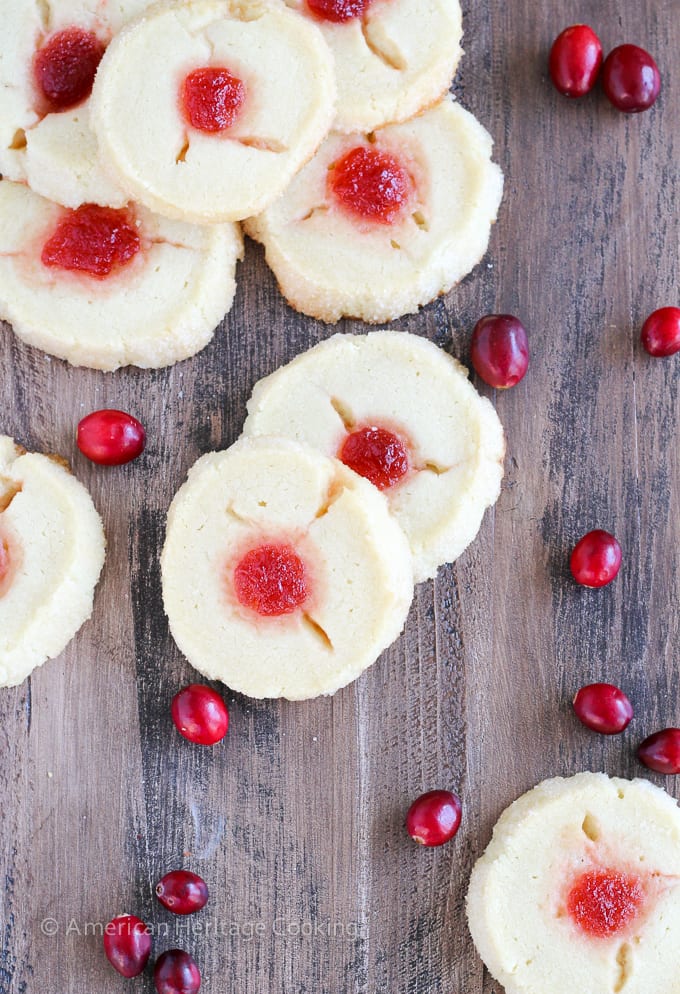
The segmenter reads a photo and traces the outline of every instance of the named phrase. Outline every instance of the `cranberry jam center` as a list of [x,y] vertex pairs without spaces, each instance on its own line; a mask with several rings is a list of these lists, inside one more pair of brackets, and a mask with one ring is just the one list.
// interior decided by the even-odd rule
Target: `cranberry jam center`
[[220,132],[232,126],[239,116],[246,96],[246,89],[244,83],[225,68],[219,67],[207,67],[197,69],[188,74],[184,80],[181,91],[181,108],[186,121],[194,128],[209,133]]
[[397,435],[384,428],[373,426],[366,426],[353,431],[346,437],[338,453],[338,458],[353,471],[366,478],[379,489],[384,490],[398,483],[409,470],[409,460],[405,444]]
[[392,224],[399,216],[413,193],[413,182],[408,172],[395,156],[372,147],[358,146],[343,155],[329,172],[328,181],[329,193],[338,205],[358,218],[384,224]]
[[236,595],[240,604],[263,616],[273,617],[291,614],[305,602],[309,594],[309,579],[303,562],[291,546],[284,544],[267,543],[249,550],[238,563],[234,571],[233,580]]
[[43,247],[41,260],[44,265],[76,272],[82,272],[95,277],[103,278],[130,262],[141,248],[140,238],[128,210],[118,210],[93,204],[86,204],[67,212]]
[[105,44],[93,33],[74,27],[63,30],[52,36],[36,53],[34,60],[34,74],[38,89],[47,102],[51,111],[62,111],[76,106],[90,95],[97,69],[105,50]]
[[373,0],[306,0],[309,10],[320,19],[337,23],[345,22],[354,18],[362,17]]
[[567,910],[577,925],[587,934],[598,937],[612,936],[621,930],[633,920],[639,911],[645,896],[642,884],[636,876],[616,871],[607,870],[603,871],[588,871],[578,877],[572,886],[567,898]]

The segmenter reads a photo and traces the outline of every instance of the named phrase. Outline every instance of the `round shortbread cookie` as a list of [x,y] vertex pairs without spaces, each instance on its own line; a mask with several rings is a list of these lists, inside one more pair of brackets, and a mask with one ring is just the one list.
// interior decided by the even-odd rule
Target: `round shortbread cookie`
[[36,192],[65,206],[76,207],[89,201],[120,208],[130,199],[111,178],[101,163],[95,138],[89,127],[88,98],[65,110],[52,110],[38,88],[35,69],[36,54],[62,32],[76,28],[93,33],[104,47],[128,20],[138,16],[153,0],[51,0],[48,4],[30,0],[2,0],[2,39],[0,43],[0,173],[7,179],[25,182]]
[[[164,603],[173,636],[190,663],[202,673],[254,698],[281,697],[296,700],[331,694],[359,676],[401,632],[414,591],[408,544],[378,491],[340,463],[285,438],[242,439],[226,450],[199,458],[172,502],[161,561]],[[274,548],[299,559],[305,582],[285,612],[277,606],[265,615],[243,592],[243,569],[265,549]],[[279,591],[280,584],[268,565],[261,570],[262,581]]]
[[132,207],[123,213],[139,237],[140,250],[129,261],[102,278],[43,263],[44,249],[63,221],[77,214],[43,199],[23,185],[0,181],[0,317],[12,324],[16,334],[26,342],[75,364],[109,371],[128,364],[146,367],[162,367],[193,355],[210,341],[215,329],[231,306],[235,291],[235,265],[243,250],[239,228],[232,224],[207,227],[162,219],[142,208]]
[[[334,115],[335,87],[332,57],[318,27],[281,4],[262,0],[196,0],[188,3],[156,7],[119,33],[110,45],[100,65],[91,100],[91,119],[102,153],[118,181],[132,198],[166,216],[202,223],[239,220],[263,209],[281,193],[294,175],[313,154],[327,133]],[[225,71],[243,85],[245,97],[233,123],[214,133],[189,123],[182,94],[190,76],[204,70]]]
[[91,614],[94,590],[104,562],[105,540],[102,524],[88,492],[71,474],[60,460],[39,454],[27,453],[6,436],[0,436],[0,686],[13,686],[22,682],[37,666],[59,654]]
[[678,994],[680,987],[677,935],[680,924],[680,810],[672,797],[645,780],[610,779],[605,774],[583,773],[570,778],[546,780],[513,803],[498,820],[489,847],[473,868],[467,900],[468,921],[477,949],[492,975],[505,987],[506,994],[603,994]]
[[459,0],[374,0],[367,5],[363,13],[338,23],[315,15],[305,0],[286,0],[289,6],[312,17],[319,26],[334,56],[338,91],[337,108],[334,129],[341,132],[368,131],[385,124],[403,121],[435,102],[447,91],[461,56],[462,18]]
[[[246,223],[246,232],[264,244],[267,259],[289,304],[302,312],[331,323],[346,315],[370,322],[384,322],[412,312],[458,283],[477,263],[486,250],[501,199],[503,182],[501,171],[491,160],[492,139],[476,119],[447,97],[435,107],[402,124],[386,126],[370,136],[332,134],[275,204]],[[394,158],[410,177],[412,192],[391,224],[360,219],[335,200],[331,187],[335,167],[357,148],[372,149]]]
[[384,437],[383,452],[375,452],[366,469],[375,476],[398,455],[403,459],[390,479],[377,478],[392,512],[410,542],[416,582],[434,576],[439,565],[455,560],[474,539],[486,508],[497,500],[503,473],[504,432],[491,402],[480,396],[469,381],[467,370],[447,353],[422,337],[389,330],[361,336],[338,334],[312,348],[255,385],[244,428],[244,435],[285,435],[315,447],[329,457],[346,458],[352,466],[352,453],[343,448],[350,438],[371,447],[369,432],[376,427],[390,434]]

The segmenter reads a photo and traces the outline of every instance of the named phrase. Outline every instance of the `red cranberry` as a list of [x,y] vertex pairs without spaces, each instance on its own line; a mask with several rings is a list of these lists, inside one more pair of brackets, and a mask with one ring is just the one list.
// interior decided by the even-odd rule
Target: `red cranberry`
[[487,315],[478,321],[473,331],[471,341],[471,360],[475,370],[485,382],[494,387],[504,389],[515,385],[525,376],[529,362],[529,353],[526,329],[518,319],[510,315]]
[[140,422],[127,413],[112,409],[106,409],[91,413],[79,422],[77,433],[77,445],[81,452],[93,462],[104,465],[119,465],[132,461],[144,451],[146,437],[145,430]]
[[633,708],[627,696],[617,686],[607,683],[596,683],[582,687],[576,694],[573,701],[574,711],[581,722],[591,730],[608,735],[620,733],[627,727],[633,716]]
[[135,977],[142,973],[150,956],[152,945],[151,936],[144,922],[132,915],[121,915],[111,920],[105,928],[103,939],[105,953],[112,966],[123,976],[127,978]]
[[156,885],[156,894],[161,904],[168,910],[179,915],[189,915],[202,909],[208,901],[209,894],[207,886],[201,877],[191,872],[182,870],[168,872]]
[[576,582],[587,587],[596,588],[604,586],[611,582],[617,575],[621,566],[622,554],[621,547],[614,536],[603,530],[593,530],[582,537],[573,549],[570,560],[570,568]]
[[664,729],[649,736],[639,746],[637,755],[641,762],[654,771],[665,774],[680,774],[680,728],[671,728]]
[[644,111],[653,105],[659,94],[661,86],[661,78],[657,64],[650,54],[640,47],[630,44],[625,44],[611,50],[604,63],[602,77],[604,92],[612,104],[618,109],[627,113],[636,113]]
[[457,795],[447,790],[433,790],[422,795],[411,805],[406,817],[406,828],[410,836],[417,842],[428,847],[440,846],[453,838],[458,830],[461,819],[461,802]]
[[197,994],[201,985],[201,978],[199,969],[193,958],[187,953],[178,949],[172,949],[165,952],[157,959],[154,969],[154,980],[158,994]]
[[549,70],[552,81],[559,92],[567,97],[580,97],[588,93],[594,86],[602,63],[603,54],[601,41],[591,28],[583,23],[566,28],[555,40],[550,51],[549,62]]
[[218,693],[206,685],[192,684],[177,693],[172,701],[171,708],[172,719],[178,731],[188,740],[201,745],[213,745],[222,740],[228,731],[229,717],[226,705]]
[[641,333],[641,340],[644,347],[649,354],[655,357],[664,357],[672,355],[680,350],[680,308],[669,306],[654,311],[644,322]]

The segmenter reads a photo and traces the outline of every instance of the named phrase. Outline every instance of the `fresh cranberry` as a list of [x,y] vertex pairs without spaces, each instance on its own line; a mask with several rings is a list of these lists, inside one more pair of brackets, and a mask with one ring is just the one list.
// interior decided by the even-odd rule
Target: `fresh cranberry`
[[225,130],[233,125],[240,114],[246,95],[246,89],[244,83],[225,68],[207,67],[194,70],[184,80],[181,97],[183,112],[188,123],[196,129],[209,133],[215,133]]
[[240,604],[263,616],[275,617],[292,613],[304,603],[309,594],[307,573],[303,562],[292,547],[284,544],[267,543],[252,549],[245,554],[235,568],[233,579],[235,593]]
[[345,439],[337,456],[347,466],[382,490],[390,488],[402,479],[409,469],[409,462],[406,448],[400,437],[386,429],[375,426],[369,426],[352,431]]
[[397,157],[373,147],[359,146],[353,148],[337,161],[328,174],[328,186],[330,195],[344,210],[360,219],[381,224],[390,224],[396,221],[402,213],[413,191],[413,183],[409,174]]
[[208,901],[209,893],[206,883],[201,877],[194,873],[182,870],[168,872],[156,885],[156,894],[161,904],[168,910],[178,915],[189,915],[202,909]]
[[171,708],[172,719],[178,731],[188,740],[201,745],[213,745],[222,740],[228,731],[229,717],[227,708],[221,696],[210,687],[200,684],[192,684],[177,693],[172,701]]
[[106,48],[95,34],[73,26],[61,31],[51,37],[36,53],[34,60],[34,72],[37,86],[52,111],[62,111],[78,105],[90,95],[97,69]]
[[585,933],[598,937],[605,937],[613,935],[620,931],[635,918],[644,900],[645,894],[643,886],[637,877],[617,871],[609,870],[595,870],[583,873],[574,883],[567,897],[567,909],[575,922]]
[[130,262],[141,249],[141,241],[131,211],[124,209],[115,209],[92,204],[84,204],[76,209],[65,212],[43,247],[40,260],[44,266],[74,272],[81,272],[95,278],[104,279]]
[[133,915],[121,915],[111,920],[105,928],[103,939],[105,953],[112,966],[123,976],[127,978],[135,977],[142,973],[150,956],[152,945],[151,935],[145,923]]
[[307,0],[307,5],[311,12],[319,19],[337,23],[345,22],[355,18],[362,17],[372,0]]
[[457,795],[447,790],[433,790],[422,795],[410,806],[406,818],[406,829],[410,836],[417,842],[427,847],[433,847],[441,845],[453,838],[458,830],[461,820],[461,802]]
[[680,728],[670,727],[655,733],[646,738],[639,747],[637,754],[640,761],[649,768],[659,773],[668,774],[680,774]]
[[602,63],[603,53],[600,39],[591,28],[583,24],[579,24],[567,28],[556,38],[551,48],[549,59],[549,70],[552,81],[559,92],[568,97],[580,97],[588,93],[594,86]]
[[573,708],[580,721],[591,730],[607,735],[618,734],[628,726],[633,716],[633,708],[627,696],[617,686],[606,683],[595,683],[581,688],[574,697]]
[[517,318],[510,315],[487,315],[478,321],[473,331],[471,341],[471,361],[478,375],[488,384],[496,388],[505,389],[515,385],[525,376],[529,362],[529,351],[526,331],[523,325]]
[[189,954],[179,949],[172,949],[165,952],[157,959],[154,969],[154,980],[158,994],[197,994],[201,985],[201,977],[197,964]]
[[670,356],[680,351],[680,308],[670,306],[661,308],[651,313],[642,326],[641,337],[642,344],[648,353],[655,357],[665,357]]
[[627,113],[636,113],[644,111],[654,104],[659,94],[661,86],[661,79],[658,67],[652,56],[642,48],[631,44],[624,44],[612,50],[605,60],[602,75],[602,81],[605,94],[616,108]]
[[592,588],[598,588],[609,584],[617,575],[621,566],[622,554],[621,547],[614,536],[603,530],[598,529],[590,532],[583,536],[573,549],[570,559],[570,566],[572,574],[577,583]]
[[127,413],[113,409],[105,409],[91,413],[80,421],[77,431],[77,445],[81,452],[93,462],[104,465],[122,465],[135,459],[144,451],[146,437],[145,430],[139,421]]

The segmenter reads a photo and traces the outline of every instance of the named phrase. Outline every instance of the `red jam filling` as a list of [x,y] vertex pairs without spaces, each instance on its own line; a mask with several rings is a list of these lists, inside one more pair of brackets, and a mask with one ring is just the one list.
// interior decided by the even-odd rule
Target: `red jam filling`
[[363,16],[372,0],[306,0],[308,9],[317,17],[323,20],[339,23]]
[[268,543],[251,549],[241,559],[234,570],[233,581],[236,596],[240,604],[263,616],[274,617],[292,613],[304,603],[309,594],[309,580],[304,564],[293,548],[285,544]]
[[196,69],[185,77],[181,90],[181,106],[185,119],[193,128],[210,133],[220,132],[232,126],[236,121],[241,111],[246,95],[246,89],[244,83],[225,68],[207,67]]
[[129,262],[141,248],[140,238],[128,210],[118,210],[93,204],[87,204],[67,212],[43,247],[41,261],[46,266],[84,273],[102,279]]
[[38,89],[47,102],[51,111],[63,111],[79,104],[90,95],[97,69],[105,50],[105,44],[93,33],[76,27],[66,29],[52,36],[36,53],[34,60],[34,72]]
[[366,478],[381,490],[385,490],[399,482],[409,469],[409,461],[407,451],[403,441],[395,434],[383,428],[374,426],[367,426],[351,432],[344,441],[338,453],[338,458],[346,465],[360,475]]
[[606,937],[616,934],[633,920],[639,911],[645,896],[644,888],[636,876],[615,871],[590,871],[580,875],[572,886],[567,898],[567,910],[575,922],[584,932],[597,937]]
[[395,156],[372,147],[359,146],[352,149],[339,160],[329,172],[328,179],[329,194],[344,209],[358,218],[383,224],[391,224],[398,218],[411,196],[413,189],[413,182],[408,172]]

